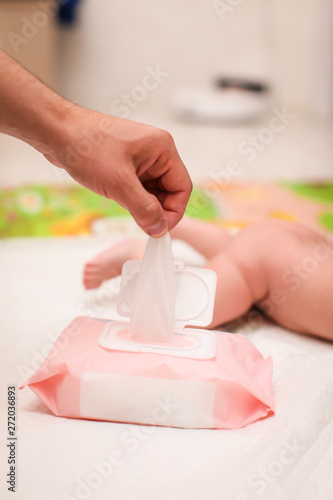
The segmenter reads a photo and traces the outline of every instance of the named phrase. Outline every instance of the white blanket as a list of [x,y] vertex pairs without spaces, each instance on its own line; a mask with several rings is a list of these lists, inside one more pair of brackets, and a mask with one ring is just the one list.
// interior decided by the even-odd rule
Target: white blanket
[[[272,355],[274,364],[274,385],[276,415],[239,430],[186,430],[68,419],[54,417],[28,388],[18,393],[17,494],[9,493],[3,476],[8,472],[6,440],[7,386],[18,385],[31,374],[46,355],[56,337],[75,316],[92,314],[98,317],[116,317],[115,310],[118,280],[106,283],[100,290],[85,292],[81,284],[81,275],[84,262],[113,241],[108,240],[70,239],[19,239],[0,242],[1,357],[0,362],[2,394],[1,409],[1,473],[0,497],[30,500],[70,500],[77,499],[108,500],[250,500],[254,499],[275,500],[326,500],[333,498],[333,345],[327,342],[303,336],[272,326],[265,326],[247,335],[265,356]],[[184,245],[177,244],[175,248],[176,258],[188,257],[191,264],[202,261]]]

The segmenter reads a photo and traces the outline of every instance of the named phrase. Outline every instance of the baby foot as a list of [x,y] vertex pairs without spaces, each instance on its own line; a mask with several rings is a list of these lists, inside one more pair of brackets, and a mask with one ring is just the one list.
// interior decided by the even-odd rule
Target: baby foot
[[145,242],[135,238],[130,238],[119,243],[109,248],[96,256],[91,260],[86,263],[83,274],[83,282],[86,289],[93,289],[98,287],[105,281],[121,274],[123,264],[128,260],[141,260],[146,246]]

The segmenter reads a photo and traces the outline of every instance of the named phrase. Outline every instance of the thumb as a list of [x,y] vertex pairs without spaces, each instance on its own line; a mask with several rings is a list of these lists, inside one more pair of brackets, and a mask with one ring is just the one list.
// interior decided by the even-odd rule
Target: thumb
[[139,179],[135,177],[130,184],[124,187],[120,201],[129,211],[139,226],[149,235],[153,237],[162,237],[168,230],[168,223],[166,214],[156,196],[150,193],[144,188]]

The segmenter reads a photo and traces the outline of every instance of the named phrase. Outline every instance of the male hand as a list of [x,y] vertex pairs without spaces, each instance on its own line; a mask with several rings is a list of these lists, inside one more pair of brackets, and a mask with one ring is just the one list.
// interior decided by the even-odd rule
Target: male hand
[[167,230],[171,230],[182,218],[191,193],[192,185],[188,172],[180,158],[171,135],[164,131],[150,126],[77,107],[73,107],[67,114],[64,124],[62,139],[52,154],[44,154],[52,163],[67,170],[70,175],[82,185],[99,194],[116,201],[130,212],[140,227],[148,234],[155,237],[162,236]]

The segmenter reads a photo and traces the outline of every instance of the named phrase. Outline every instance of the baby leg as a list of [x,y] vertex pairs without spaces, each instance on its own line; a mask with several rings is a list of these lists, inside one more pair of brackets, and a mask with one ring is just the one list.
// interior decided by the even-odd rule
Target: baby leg
[[180,239],[192,247],[204,256],[209,259],[223,250],[232,238],[226,230],[216,224],[188,217],[184,217],[170,233],[172,238]]
[[260,256],[256,251],[255,242],[251,243],[251,238],[248,238],[242,231],[239,236],[232,238],[226,248],[207,262],[206,267],[214,271],[217,276],[217,280],[213,318],[210,329],[232,320],[242,315],[256,302],[265,296],[267,292],[267,283],[264,277]]
[[123,263],[128,260],[141,260],[143,255],[146,243],[136,238],[130,238],[108,248],[104,251],[97,255],[91,260],[86,263],[83,275],[83,282],[86,289],[91,289],[99,287],[103,281],[110,279],[121,274]]

